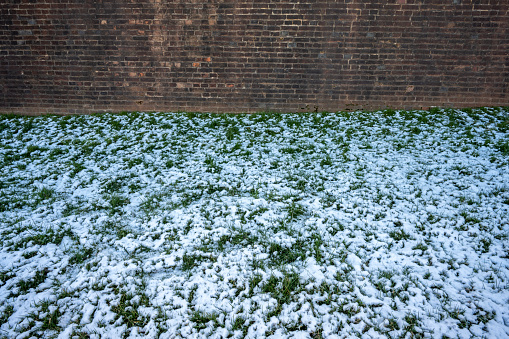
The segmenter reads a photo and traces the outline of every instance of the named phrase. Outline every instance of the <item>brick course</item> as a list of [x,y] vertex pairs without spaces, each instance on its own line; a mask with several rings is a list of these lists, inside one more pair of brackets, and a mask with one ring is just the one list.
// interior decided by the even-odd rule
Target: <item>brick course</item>
[[0,112],[36,113],[83,113],[133,110],[239,112],[252,112],[264,110],[292,111],[394,108],[425,108],[431,106],[463,107],[509,105],[509,0],[302,0],[173,0],[62,0],[5,0],[0,5]]

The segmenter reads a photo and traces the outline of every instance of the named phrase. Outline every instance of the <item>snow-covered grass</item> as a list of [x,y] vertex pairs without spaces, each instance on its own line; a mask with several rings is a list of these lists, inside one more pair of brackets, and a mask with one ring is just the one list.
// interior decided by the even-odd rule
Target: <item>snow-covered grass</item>
[[108,114],[93,116],[0,117],[0,337],[117,338],[125,337],[170,338],[226,337],[273,338],[418,337],[449,338],[500,338],[509,336],[509,110],[502,108],[456,110],[355,112],[349,113],[223,115],[155,113]]

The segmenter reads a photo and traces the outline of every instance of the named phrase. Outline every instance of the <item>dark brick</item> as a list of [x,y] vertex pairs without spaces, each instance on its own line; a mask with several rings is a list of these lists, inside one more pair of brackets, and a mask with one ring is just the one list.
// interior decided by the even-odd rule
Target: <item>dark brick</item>
[[262,109],[295,111],[307,106],[330,110],[390,107],[415,108],[445,105],[456,106],[508,105],[509,61],[509,3],[505,1],[458,1],[416,1],[350,0],[301,2],[287,1],[216,0],[188,2],[141,0],[133,2],[87,2],[75,0],[8,1],[0,10],[0,111],[27,113],[87,113],[99,111],[150,110],[169,110],[253,112]]

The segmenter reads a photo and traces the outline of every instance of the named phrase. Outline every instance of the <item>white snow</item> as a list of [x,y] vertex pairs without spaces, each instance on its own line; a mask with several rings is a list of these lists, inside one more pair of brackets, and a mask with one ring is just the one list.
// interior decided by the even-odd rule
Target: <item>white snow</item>
[[505,338],[509,336],[509,112],[502,108],[483,108],[474,110],[400,111],[308,114],[202,115],[166,113],[57,117],[0,117],[0,338],[59,337],[121,338],[242,338],[375,338],[396,337]]

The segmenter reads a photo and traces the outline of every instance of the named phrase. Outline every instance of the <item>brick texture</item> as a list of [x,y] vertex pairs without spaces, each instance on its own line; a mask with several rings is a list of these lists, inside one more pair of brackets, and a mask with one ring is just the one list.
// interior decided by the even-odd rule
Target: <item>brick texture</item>
[[3,0],[0,5],[0,111],[32,114],[47,113],[82,113],[132,110],[163,111],[252,112],[266,110],[293,111],[395,108],[424,108],[432,106],[463,107],[509,105],[509,0],[208,0]]

